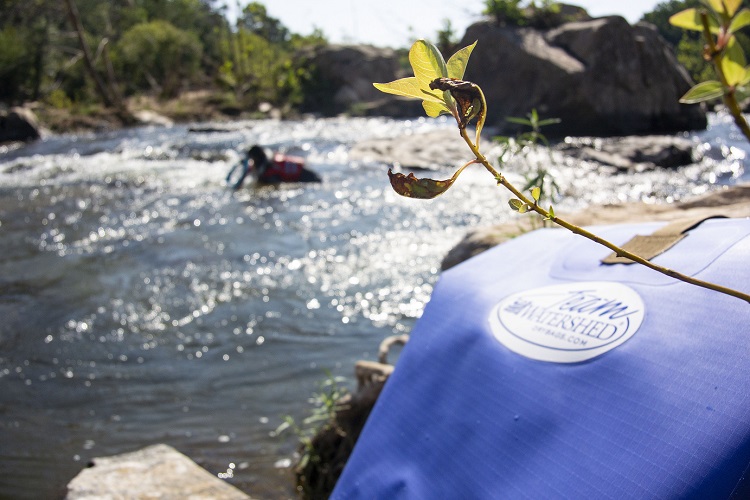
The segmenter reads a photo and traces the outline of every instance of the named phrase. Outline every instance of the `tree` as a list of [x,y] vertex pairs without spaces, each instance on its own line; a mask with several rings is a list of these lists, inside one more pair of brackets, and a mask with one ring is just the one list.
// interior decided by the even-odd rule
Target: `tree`
[[238,29],[242,28],[263,38],[271,43],[280,44],[284,44],[290,40],[290,32],[279,20],[268,15],[265,6],[258,2],[251,2],[243,9],[242,16],[238,19],[237,26]]
[[202,54],[202,46],[196,35],[182,30],[163,20],[159,20],[136,25],[126,32],[118,43],[118,63],[123,74],[130,74],[131,92],[150,88],[156,90],[164,97],[172,97],[177,94],[184,82],[189,82],[197,73]]
[[90,76],[94,82],[98,93],[106,107],[113,107],[122,108],[122,105],[115,93],[106,87],[101,77],[95,68],[92,55],[85,37],[84,31],[77,8],[73,0],[65,0],[68,16],[71,24],[76,32],[84,59],[85,64]]
[[437,46],[442,54],[452,55],[456,48],[457,38],[455,31],[452,26],[450,19],[443,19],[443,28],[437,31]]

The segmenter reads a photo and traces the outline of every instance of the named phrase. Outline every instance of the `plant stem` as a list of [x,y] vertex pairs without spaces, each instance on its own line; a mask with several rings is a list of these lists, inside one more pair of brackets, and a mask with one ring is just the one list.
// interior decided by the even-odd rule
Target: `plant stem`
[[522,193],[503,176],[495,170],[486,158],[468,136],[465,129],[460,129],[461,136],[475,155],[477,162],[482,164],[497,180],[500,184],[510,191],[519,199],[533,210],[556,224],[590,240],[606,247],[613,251],[618,256],[626,258],[667,276],[690,284],[738,298],[750,304],[750,295],[719,285],[694,278],[665,267],[661,266],[628,251],[574,224],[552,215]]

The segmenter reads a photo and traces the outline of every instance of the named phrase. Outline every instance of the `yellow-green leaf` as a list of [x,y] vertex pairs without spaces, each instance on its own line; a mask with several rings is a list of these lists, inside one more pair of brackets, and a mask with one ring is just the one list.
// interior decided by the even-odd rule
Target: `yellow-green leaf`
[[714,12],[721,14],[725,14],[726,16],[731,18],[741,5],[742,0],[708,0],[705,2]]
[[415,98],[437,102],[443,102],[439,98],[432,94],[425,93],[420,87],[416,77],[408,77],[388,83],[374,83],[373,85],[379,90],[383,92],[402,96]]
[[694,8],[691,8],[672,15],[669,19],[669,23],[677,27],[689,30],[702,31],[703,27],[698,10]]
[[448,76],[447,68],[441,53],[434,45],[426,40],[420,39],[413,44],[409,52],[409,60],[415,75],[419,83],[420,88],[429,89],[429,83],[435,79]]
[[721,68],[727,81],[730,86],[735,86],[744,80],[746,73],[745,69],[746,63],[744,53],[740,45],[733,35],[729,40],[726,50],[721,60]]
[[537,202],[539,201],[541,193],[541,188],[537,186],[535,186],[531,191],[532,198]]
[[518,199],[511,199],[508,203],[511,209],[519,213],[525,213],[528,211],[529,207],[525,203]]
[[447,63],[447,76],[451,78],[462,80],[464,75],[467,64],[470,56],[477,43],[476,40],[474,43],[459,50],[450,57]]
[[450,114],[450,111],[443,101],[437,102],[425,100],[422,104],[425,111],[427,115],[434,118],[439,116],[442,113]]
[[746,66],[745,69],[745,78],[740,82],[738,86],[744,86],[748,85],[749,82],[750,84],[750,66]]
[[750,25],[750,10],[746,9],[742,9],[732,20],[729,29],[728,28],[729,33],[734,33],[747,26]]
[[727,8],[726,13],[729,17],[733,17],[741,5],[743,0],[724,0],[724,6]]
[[700,83],[691,88],[680,100],[681,103],[689,104],[693,104],[702,102],[721,97],[724,95],[724,90],[722,85],[720,82],[712,80]]
[[[703,26],[699,10],[695,8],[690,8],[675,14],[669,18],[669,22],[674,26],[688,30],[699,31],[703,31]],[[709,28],[712,33],[718,33],[720,29],[719,25],[715,19],[711,16],[708,17],[709,24]]]

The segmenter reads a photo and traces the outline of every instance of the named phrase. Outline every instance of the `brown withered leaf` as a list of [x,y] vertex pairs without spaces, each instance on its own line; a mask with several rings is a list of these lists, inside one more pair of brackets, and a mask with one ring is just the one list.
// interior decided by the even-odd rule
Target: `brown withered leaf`
[[439,90],[449,92],[456,102],[458,106],[459,116],[459,126],[462,130],[477,116],[481,117],[484,112],[484,102],[480,88],[472,82],[450,78],[437,78],[430,83],[431,90]]
[[393,189],[399,194],[406,197],[422,199],[429,199],[434,198],[447,190],[452,184],[454,180],[453,178],[446,180],[435,180],[427,178],[418,178],[412,173],[405,175],[401,173],[394,173],[389,168],[388,175]]
[[451,178],[446,180],[435,180],[427,178],[418,178],[412,173],[405,175],[401,173],[394,173],[389,167],[388,174],[393,189],[399,194],[406,197],[422,199],[429,199],[434,198],[449,189],[462,171],[473,162],[469,162],[457,170]]

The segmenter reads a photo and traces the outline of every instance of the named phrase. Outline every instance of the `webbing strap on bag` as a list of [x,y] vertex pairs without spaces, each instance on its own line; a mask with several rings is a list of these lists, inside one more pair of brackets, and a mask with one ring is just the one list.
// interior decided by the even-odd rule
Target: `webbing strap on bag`
[[[665,252],[687,236],[688,231],[695,228],[706,220],[713,218],[727,218],[722,215],[696,217],[679,219],[670,223],[648,235],[635,235],[622,246],[623,249],[649,260]],[[633,261],[625,257],[619,256],[614,252],[600,261],[604,264],[633,264]]]

